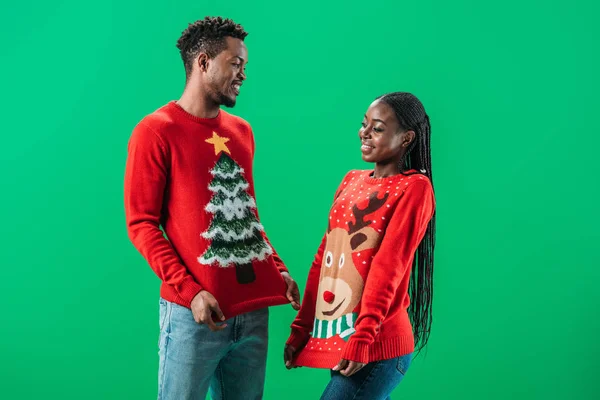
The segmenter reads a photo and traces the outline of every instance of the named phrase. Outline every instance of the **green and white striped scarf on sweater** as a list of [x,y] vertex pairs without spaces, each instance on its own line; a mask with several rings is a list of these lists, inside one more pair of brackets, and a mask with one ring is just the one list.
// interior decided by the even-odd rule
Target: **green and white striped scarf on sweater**
[[326,339],[330,338],[338,334],[344,340],[355,332],[354,326],[357,318],[357,313],[350,313],[344,315],[337,319],[331,321],[315,319],[312,335],[313,338]]

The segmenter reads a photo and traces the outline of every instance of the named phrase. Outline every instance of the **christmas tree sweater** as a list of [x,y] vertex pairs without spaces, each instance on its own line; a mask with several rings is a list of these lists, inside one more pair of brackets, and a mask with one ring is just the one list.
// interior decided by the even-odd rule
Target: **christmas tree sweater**
[[147,116],[135,127],[129,142],[125,178],[125,210],[129,237],[162,282],[160,293],[164,299],[188,307],[195,296],[202,290],[207,290],[216,298],[226,318],[269,306],[289,303],[285,295],[287,286],[281,274],[287,270],[271,245],[259,220],[255,198],[252,169],[255,148],[253,134],[250,125],[242,119],[220,110],[216,118],[199,118],[188,113],[173,101]]
[[417,248],[424,235],[435,208],[435,201],[432,186],[428,178],[413,171],[409,174],[377,179],[370,177],[371,171],[351,171],[344,178],[337,191],[329,216],[329,225],[310,269],[301,308],[292,326],[292,333],[286,343],[298,349],[294,361],[295,365],[319,368],[332,368],[342,359],[365,363],[406,355],[414,350],[413,331],[407,311],[410,303],[408,291],[412,265]]

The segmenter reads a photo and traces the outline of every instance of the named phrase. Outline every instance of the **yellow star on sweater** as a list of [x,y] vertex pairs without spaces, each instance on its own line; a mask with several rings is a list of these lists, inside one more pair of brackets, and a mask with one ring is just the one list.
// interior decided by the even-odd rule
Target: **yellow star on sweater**
[[206,140],[206,142],[211,144],[214,145],[215,155],[217,155],[222,151],[227,152],[225,153],[231,154],[229,148],[224,144],[230,140],[229,138],[221,137],[215,132],[213,130],[213,137],[209,139]]

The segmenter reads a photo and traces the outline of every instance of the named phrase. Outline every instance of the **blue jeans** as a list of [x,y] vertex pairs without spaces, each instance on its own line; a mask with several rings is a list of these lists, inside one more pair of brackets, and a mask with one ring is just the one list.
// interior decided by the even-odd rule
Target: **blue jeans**
[[205,325],[196,323],[190,309],[165,300],[161,298],[160,303],[159,376],[158,400],[204,400],[209,389],[212,400],[248,400],[261,399],[263,395],[267,352],[269,312],[267,308],[241,315],[226,321],[228,325],[223,331],[213,332]]
[[336,371],[331,371],[331,379],[320,400],[389,400],[391,392],[399,385],[409,367],[412,360],[412,354],[408,354],[396,358],[370,363],[349,378]]

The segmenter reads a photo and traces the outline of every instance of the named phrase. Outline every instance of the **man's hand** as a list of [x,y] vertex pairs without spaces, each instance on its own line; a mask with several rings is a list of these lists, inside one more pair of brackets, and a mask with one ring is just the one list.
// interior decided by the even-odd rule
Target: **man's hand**
[[284,352],[284,362],[287,369],[298,368],[298,366],[292,364],[293,357],[297,350],[295,347],[289,345],[285,345]]
[[225,321],[225,317],[222,312],[217,301],[212,294],[204,290],[195,296],[191,303],[191,308],[194,319],[198,324],[206,324],[209,328],[213,332],[222,330],[226,328],[227,324],[218,325],[213,321],[212,314],[214,312],[220,321]]
[[364,367],[367,364],[358,362],[350,361],[345,359],[341,359],[341,360],[333,369],[333,371],[339,371],[343,375],[348,377],[354,374]]
[[295,311],[300,309],[300,296],[298,286],[296,282],[292,278],[288,272],[282,272],[281,274],[285,281],[287,285],[287,291],[286,296],[290,302]]

